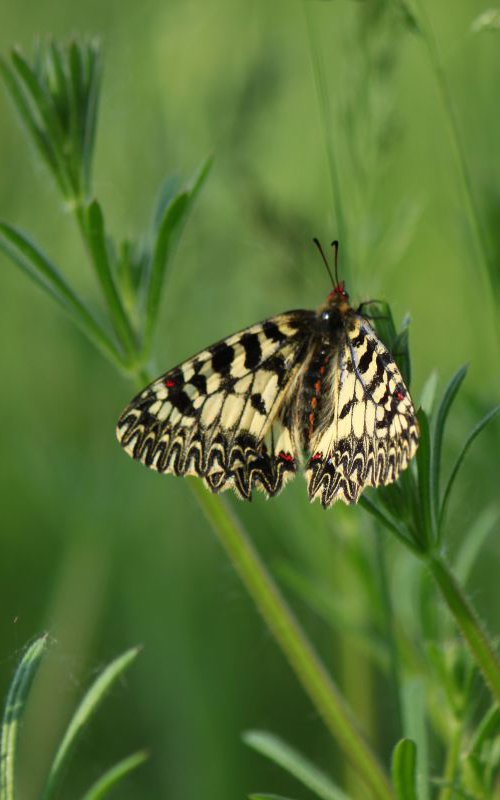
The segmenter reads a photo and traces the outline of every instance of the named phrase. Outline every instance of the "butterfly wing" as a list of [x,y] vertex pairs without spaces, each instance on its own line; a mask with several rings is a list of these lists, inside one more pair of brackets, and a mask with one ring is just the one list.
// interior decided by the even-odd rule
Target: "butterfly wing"
[[385,485],[393,482],[408,465],[418,446],[419,432],[414,406],[395,361],[365,318],[351,310],[346,316],[344,334],[340,339],[338,348],[331,361],[325,385],[325,391],[330,400],[323,408],[322,416],[310,442],[310,457],[306,471],[311,501],[319,497],[326,508],[339,499],[347,503],[356,503],[364,487]]
[[300,445],[295,439],[289,420],[289,398],[293,392],[308,340],[308,324],[314,312],[291,311],[250,327],[212,346],[158,378],[133,399],[120,418],[117,429],[118,439],[129,454],[158,472],[200,476],[214,492],[232,488],[243,498],[250,499],[253,487],[257,486],[270,496],[275,495],[296,471]]

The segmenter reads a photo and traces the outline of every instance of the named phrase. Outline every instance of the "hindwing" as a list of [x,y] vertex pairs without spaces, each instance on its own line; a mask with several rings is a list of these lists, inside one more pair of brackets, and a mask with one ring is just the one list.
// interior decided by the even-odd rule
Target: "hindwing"
[[310,500],[320,498],[326,508],[338,499],[354,504],[365,487],[389,484],[397,479],[416,452],[419,438],[418,424],[412,400],[393,357],[382,343],[367,320],[352,310],[345,314],[344,332],[329,364],[329,370],[325,380],[324,392],[329,399],[322,407],[322,413],[309,443],[310,458],[306,470]]
[[210,347],[158,378],[133,399],[120,418],[117,430],[118,439],[129,454],[158,472],[200,476],[214,492],[232,487],[243,498],[250,499],[253,487],[258,487],[270,496],[276,494],[287,480],[295,475],[301,445],[290,424],[289,403],[308,344],[309,324],[315,313],[307,311],[291,311],[252,326]]

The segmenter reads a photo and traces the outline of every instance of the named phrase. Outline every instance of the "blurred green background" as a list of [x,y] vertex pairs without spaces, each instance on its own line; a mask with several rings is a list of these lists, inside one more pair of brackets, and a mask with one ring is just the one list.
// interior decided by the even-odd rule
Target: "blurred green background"
[[[5,0],[0,35],[2,54],[18,43],[27,52],[38,36],[97,35],[103,42],[105,62],[95,169],[95,187],[116,238],[140,237],[150,219],[160,184],[170,172],[188,176],[210,152],[215,164],[186,229],[169,278],[155,355],[159,373],[224,335],[287,308],[313,307],[322,302],[330,286],[310,239],[341,237],[341,265],[354,301],[375,297],[389,300],[398,323],[410,312],[415,398],[434,369],[442,384],[462,362],[471,362],[469,375],[454,412],[445,456],[450,460],[468,430],[499,398],[498,303],[478,260],[464,207],[445,116],[424,44],[406,25],[396,2],[244,2],[179,0],[66,3]],[[115,759],[144,746],[152,759],[117,790],[119,798],[224,799],[263,789],[307,799],[309,794],[242,744],[240,732],[256,726],[280,733],[340,777],[345,767],[249,601],[183,480],[156,476],[126,458],[115,441],[114,423],[135,389],[109,367],[55,307],[0,254],[1,395],[0,688],[3,695],[22,646],[39,631],[48,629],[54,640],[34,690],[23,739],[23,800],[34,798],[50,754],[78,695],[99,666],[135,643],[145,648],[123,685],[112,693],[77,754],[62,797],[70,798]],[[383,759],[398,734],[391,681],[368,657],[358,632],[371,630],[363,569],[375,568],[375,533],[362,510],[336,507],[327,513],[308,505],[304,482],[299,478],[271,503],[258,496],[249,507],[231,500],[356,710]],[[449,3],[426,3],[443,54],[478,201],[493,253],[500,252],[500,112],[496,94],[500,64],[500,33],[471,34],[471,23],[485,7],[471,0]],[[0,217],[30,232],[85,295],[98,301],[96,288],[75,230],[44,170],[28,147],[5,91],[0,94],[2,177],[0,184]],[[497,421],[472,449],[450,516],[448,546],[451,552],[486,512],[491,532],[470,582],[473,598],[493,633],[499,630],[498,527],[500,429]],[[384,540],[390,558],[392,599],[408,626],[414,625],[406,575],[418,568],[396,544]],[[338,164],[344,225],[333,212],[329,152]],[[322,63],[325,103],[313,68]],[[306,585],[323,591],[315,609]]]

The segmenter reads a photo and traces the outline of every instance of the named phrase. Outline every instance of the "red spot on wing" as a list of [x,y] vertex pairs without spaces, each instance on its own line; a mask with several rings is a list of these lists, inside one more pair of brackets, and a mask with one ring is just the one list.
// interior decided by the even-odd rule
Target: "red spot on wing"
[[171,379],[166,379],[165,382],[165,386],[168,388],[173,388],[176,384],[175,380]]
[[321,452],[317,452],[319,453],[316,453],[312,456],[311,461],[317,461],[322,459],[323,457],[323,453]]
[[283,452],[285,451],[280,451],[278,455],[278,457],[285,461],[289,463],[293,463],[294,461],[294,457],[289,453]]
[[397,391],[395,394],[396,398],[400,401],[404,400],[405,396],[405,393],[401,391]]

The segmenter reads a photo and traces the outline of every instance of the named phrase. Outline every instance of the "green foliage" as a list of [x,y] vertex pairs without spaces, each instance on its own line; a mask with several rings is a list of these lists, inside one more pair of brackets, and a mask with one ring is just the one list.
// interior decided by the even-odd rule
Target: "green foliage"
[[270,733],[262,731],[249,731],[244,734],[243,739],[245,743],[286,770],[322,800],[347,800],[345,793],[335,784],[333,780],[307,758],[278,737]]
[[[7,695],[2,722],[0,740],[0,797],[4,800],[14,800],[17,796],[15,775],[17,770],[17,742],[19,729],[24,717],[31,686],[38,670],[48,643],[48,637],[44,634],[27,647],[17,667]],[[113,685],[124,673],[138,655],[138,649],[131,649],[105,667],[90,686],[71,719],[53,760],[42,795],[43,800],[50,800],[58,796],[59,786],[66,772],[78,739],[87,728],[107,693]],[[82,800],[98,800],[107,796],[112,788],[132,771],[142,764],[147,757],[145,753],[136,753],[122,761],[109,770],[91,787]]]
[[10,686],[7,694],[2,721],[0,743],[0,797],[4,800],[14,800],[16,755],[19,729],[25,704],[35,675],[47,643],[47,637],[43,636],[28,646],[20,662]]
[[397,744],[394,749],[392,757],[392,776],[395,789],[398,800],[417,800],[416,772],[417,756],[417,750],[414,742],[410,739],[402,739]]

